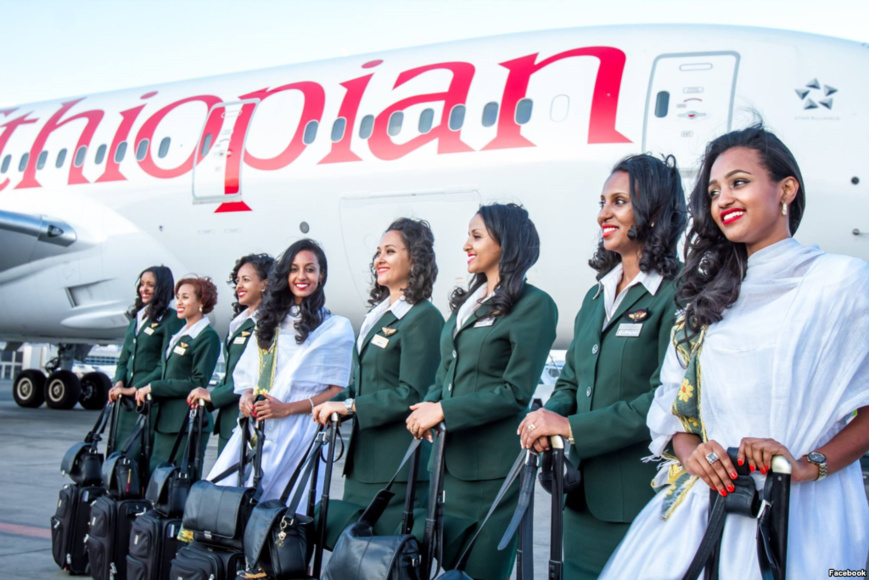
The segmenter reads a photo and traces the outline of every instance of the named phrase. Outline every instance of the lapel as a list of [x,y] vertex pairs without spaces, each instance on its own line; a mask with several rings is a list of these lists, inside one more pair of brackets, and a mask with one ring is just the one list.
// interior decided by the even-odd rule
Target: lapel
[[392,311],[387,311],[372,327],[364,339],[361,349],[359,349],[359,356],[361,359],[361,356],[373,338],[383,327],[392,325],[399,320]]
[[468,318],[460,328],[457,328],[453,334],[453,341],[457,339],[459,333],[471,326],[481,319],[487,317],[492,312],[493,308],[489,302],[486,302],[478,307]]
[[143,320],[142,324],[137,330],[135,326],[136,320],[134,320],[134,333],[137,337],[143,332],[145,328],[148,328],[151,322],[151,317],[147,317]]
[[245,331],[251,331],[251,333],[248,337],[248,341],[253,337],[253,333],[251,329],[256,326],[252,318],[248,318],[235,332],[230,335],[228,335],[225,344],[225,348],[228,353],[230,347],[233,343],[233,341]]
[[175,354],[175,348],[181,345],[182,342],[187,344],[187,350],[191,349],[195,340],[186,334],[181,336],[169,352],[168,356],[165,357],[168,367],[168,362]]
[[604,332],[608,331],[616,321],[618,321],[628,310],[632,308],[639,299],[648,293],[644,285],[640,284],[637,284],[631,287],[623,300],[604,329]]

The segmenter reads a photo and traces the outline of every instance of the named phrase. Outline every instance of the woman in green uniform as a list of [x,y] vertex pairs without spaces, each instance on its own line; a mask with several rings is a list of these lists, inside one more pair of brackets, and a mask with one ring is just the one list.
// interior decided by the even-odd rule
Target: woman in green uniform
[[171,336],[183,325],[175,310],[169,307],[173,297],[174,278],[170,269],[164,266],[155,266],[142,271],[137,282],[137,297],[128,314],[131,319],[118,360],[113,386],[109,392],[109,400],[113,402],[121,400],[117,430],[117,441],[120,446],[132,432],[138,416],[135,406],[135,395],[137,389],[160,377],[162,371],[161,362]]
[[[175,285],[177,317],[187,324],[172,336],[164,354],[162,377],[137,390],[136,399],[139,405],[144,404],[149,393],[152,397],[155,432],[151,458],[151,471],[160,464],[169,461],[172,447],[189,409],[186,399],[192,390],[198,387],[207,387],[215,368],[220,352],[220,338],[205,315],[211,312],[217,302],[217,289],[209,278],[184,278]],[[186,435],[174,459],[180,461],[186,441]],[[200,452],[200,461],[204,455],[207,437],[203,437]],[[205,431],[210,433],[212,420],[209,412]]]
[[597,272],[598,283],[588,291],[575,321],[574,337],[554,392],[544,408],[529,414],[518,428],[523,447],[533,447],[540,451],[548,447],[548,435],[560,435],[569,442],[571,460],[578,462],[582,477],[581,487],[567,495],[564,513],[565,579],[596,579],[635,517],[654,495],[650,482],[655,476],[657,464],[641,461],[649,454],[650,434],[645,420],[660,380],[660,368],[670,340],[676,310],[674,280],[678,272],[677,243],[684,230],[687,217],[681,179],[672,156],[663,161],[649,155],[635,155],[618,162],[603,188],[597,220],[601,230],[601,240],[590,264]]
[[274,263],[274,259],[266,254],[250,254],[237,260],[230,276],[229,283],[235,287],[235,294],[237,301],[233,304],[234,318],[230,323],[227,337],[224,346],[225,372],[222,381],[211,391],[203,387],[196,387],[187,397],[188,404],[193,405],[200,399],[205,400],[209,409],[218,411],[213,431],[218,437],[218,454],[223,450],[237,423],[240,396],[234,393],[233,371],[255,331],[257,310],[261,303],[268,274]]
[[[333,412],[343,416],[354,415],[353,428],[344,469],[345,479],[343,501],[330,504],[327,547],[332,547],[345,527],[354,522],[376,494],[393,476],[412,438],[404,423],[409,407],[423,397],[434,379],[439,360],[438,341],[444,323],[442,314],[429,301],[437,274],[432,232],[427,222],[401,218],[392,223],[382,237],[371,265],[373,281],[369,302],[372,308],[363,321],[353,354],[354,370],[350,387],[337,398],[316,407],[313,413],[315,421],[325,424]],[[401,522],[406,491],[407,471],[406,467],[391,489],[395,494],[374,529],[380,535],[394,534]],[[429,444],[423,443],[416,479],[415,505],[420,508],[425,505],[427,492]]]
[[[441,360],[435,381],[422,403],[414,404],[406,426],[415,437],[431,438],[431,430],[443,421],[447,429],[445,457],[444,567],[454,567],[471,530],[486,514],[520,450],[513,435],[525,415],[556,334],[557,309],[552,297],[525,281],[526,272],[539,258],[539,236],[525,209],[513,204],[483,205],[470,222],[469,237],[464,247],[468,257],[468,271],[473,274],[468,291],[457,287],[450,298],[452,313],[440,337]],[[515,558],[516,540],[503,552],[496,549],[518,500],[518,484],[513,485],[472,547],[465,570],[473,579],[503,579],[509,576]]]

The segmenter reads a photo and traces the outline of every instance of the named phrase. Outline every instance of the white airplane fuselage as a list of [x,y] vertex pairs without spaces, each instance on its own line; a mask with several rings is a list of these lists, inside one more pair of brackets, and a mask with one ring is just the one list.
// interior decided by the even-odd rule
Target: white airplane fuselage
[[[398,216],[428,219],[435,232],[439,274],[433,302],[446,313],[450,288],[468,281],[463,246],[469,219],[481,203],[515,201],[526,206],[541,235],[541,254],[528,279],[552,295],[561,310],[556,347],[567,347],[574,316],[595,274],[586,264],[600,238],[596,219],[600,190],[614,163],[628,153],[675,154],[689,191],[706,143],[715,136],[748,125],[758,115],[791,148],[801,166],[807,192],[807,212],[796,238],[829,251],[869,257],[869,144],[869,48],[859,43],[798,33],[701,25],[610,27],[528,33],[303,64],[0,109],[0,341],[113,343],[122,339],[138,273],[149,265],[166,264],[178,279],[189,272],[225,281],[237,257],[253,252],[281,253],[295,239],[307,236],[320,241],[328,257],[327,305],[358,324],[367,309],[371,255],[385,227]],[[229,320],[233,289],[222,284],[214,322],[222,332]]]

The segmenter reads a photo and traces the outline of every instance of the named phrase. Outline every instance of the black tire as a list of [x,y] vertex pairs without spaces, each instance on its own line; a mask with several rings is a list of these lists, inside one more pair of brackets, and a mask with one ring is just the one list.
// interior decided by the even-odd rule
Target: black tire
[[37,369],[28,369],[20,372],[16,378],[13,387],[13,397],[15,401],[20,407],[29,408],[35,408],[41,406],[45,400],[45,386],[46,378],[44,373]]
[[47,378],[45,386],[45,397],[46,403],[50,408],[57,409],[71,409],[75,406],[79,399],[81,394],[81,387],[79,379],[73,372],[65,370],[59,370],[54,372]]
[[101,410],[106,404],[108,400],[108,392],[112,386],[111,381],[108,376],[101,372],[93,372],[85,374],[80,380],[81,390],[79,402],[84,409],[91,410]]

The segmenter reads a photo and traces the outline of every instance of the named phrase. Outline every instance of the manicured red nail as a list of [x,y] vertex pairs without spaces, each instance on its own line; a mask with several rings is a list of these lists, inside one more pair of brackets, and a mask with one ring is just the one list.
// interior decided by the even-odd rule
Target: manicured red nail
[[736,472],[731,472],[730,475],[731,479],[736,479],[738,477]]
[[735,491],[735,487],[732,485],[728,485],[727,488],[729,492],[733,492]]
[[750,465],[750,471],[753,472],[755,471],[755,467],[752,465]]
[[726,497],[727,493],[725,490],[721,489],[719,492],[721,496]]
[[738,461],[738,465],[742,466],[744,464],[744,460],[743,459],[739,459]]
[[760,470],[761,474],[766,474],[766,469],[765,467],[761,467]]

